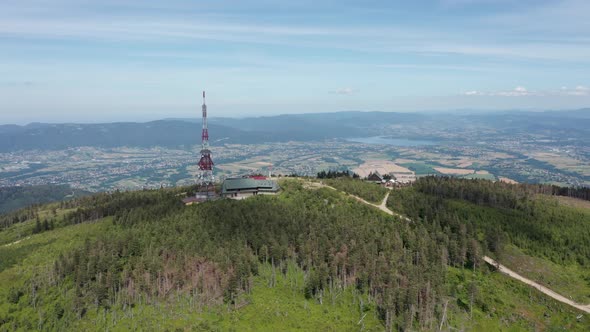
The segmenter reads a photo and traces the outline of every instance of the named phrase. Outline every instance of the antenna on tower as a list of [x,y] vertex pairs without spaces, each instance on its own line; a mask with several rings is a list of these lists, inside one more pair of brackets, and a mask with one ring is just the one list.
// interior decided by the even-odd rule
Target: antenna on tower
[[200,152],[201,156],[198,164],[201,172],[199,181],[201,186],[206,188],[207,196],[210,196],[214,194],[214,189],[213,185],[214,181],[213,170],[213,166],[214,164],[211,157],[211,152],[209,146],[209,139],[207,119],[207,107],[205,101],[205,91],[203,91],[202,119],[202,147]]

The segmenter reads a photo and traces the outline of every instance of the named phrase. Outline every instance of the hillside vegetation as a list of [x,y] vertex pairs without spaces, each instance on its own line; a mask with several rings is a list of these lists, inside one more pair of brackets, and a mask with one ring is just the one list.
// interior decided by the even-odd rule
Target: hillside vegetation
[[[185,207],[176,195],[182,189],[100,194],[64,203],[53,213],[41,209],[35,213],[48,216],[55,226],[34,235],[35,219],[20,222],[0,231],[0,285],[0,330],[54,330],[123,329],[160,330],[190,329],[201,330],[357,330],[370,331],[393,330],[434,330],[439,327],[477,330],[510,327],[515,330],[558,328],[581,331],[590,328],[590,322],[576,319],[576,311],[490,271],[480,259],[490,243],[476,225],[457,215],[452,218],[429,218],[421,211],[413,223],[390,216],[327,188],[306,191],[296,179],[282,182],[283,193],[278,196],[259,196],[244,201],[222,200]],[[561,249],[550,247],[546,249],[564,262],[578,263],[582,253],[569,257]],[[412,189],[394,192],[418,200],[431,195]],[[410,205],[393,200],[391,204],[410,216]]]
[[489,250],[500,256],[505,243],[512,243],[529,254],[546,258],[560,264],[576,264],[588,268],[590,264],[590,211],[583,209],[566,207],[550,197],[536,195],[536,191],[530,191],[529,185],[513,185],[497,182],[439,177],[420,178],[412,188],[392,192],[389,199],[389,207],[401,212],[416,220],[426,220],[440,222],[449,219],[460,219],[466,228],[483,235],[482,241]]
[[78,196],[88,195],[89,193],[82,190],[73,189],[66,185],[41,185],[37,186],[15,187],[0,187],[0,214],[11,212],[35,204],[43,204],[60,201]]
[[470,181],[450,178],[428,177],[419,180],[414,187],[393,191],[388,199],[388,206],[407,215],[412,219],[433,222],[440,222],[446,219],[461,219],[466,230],[477,235],[484,248],[503,263],[524,275],[581,303],[590,303],[590,215],[589,209],[566,206],[554,197],[537,194],[538,190],[529,185],[512,185],[498,182],[480,181]]
[[327,179],[321,180],[326,184],[344,192],[360,197],[370,202],[378,204],[382,201],[389,190],[377,184],[356,179],[345,177],[341,177],[343,178]]

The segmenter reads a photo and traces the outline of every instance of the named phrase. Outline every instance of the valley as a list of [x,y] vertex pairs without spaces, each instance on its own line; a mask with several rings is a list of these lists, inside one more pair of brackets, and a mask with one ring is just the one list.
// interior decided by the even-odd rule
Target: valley
[[[590,186],[590,144],[588,130],[590,122],[584,110],[558,112],[502,112],[476,115],[392,113],[382,112],[347,112],[287,115],[238,119],[211,118],[211,139],[215,177],[220,178],[256,173],[284,175],[314,176],[322,170],[357,170],[365,175],[374,170],[366,167],[365,163],[378,161],[387,169],[409,171],[418,177],[428,175],[452,175],[457,177],[535,183],[546,183],[572,187]],[[89,191],[130,190],[188,185],[195,182],[198,172],[199,139],[194,120],[164,120],[145,123],[84,124],[39,124],[23,126],[0,126],[0,187],[56,184]]]

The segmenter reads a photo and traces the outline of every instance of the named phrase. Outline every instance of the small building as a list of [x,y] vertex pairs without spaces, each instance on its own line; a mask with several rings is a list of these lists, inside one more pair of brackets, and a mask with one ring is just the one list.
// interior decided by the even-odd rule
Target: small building
[[379,184],[383,182],[383,177],[378,173],[380,172],[374,171],[376,172],[371,172],[367,177],[367,181],[376,182],[374,183],[379,183]]
[[221,196],[236,199],[242,199],[261,194],[276,194],[279,192],[280,188],[276,182],[268,179],[244,178],[229,178],[223,182],[221,190]]
[[412,171],[411,173],[405,172],[394,172],[396,173],[391,173],[391,174],[398,183],[402,185],[407,185],[412,183],[416,181],[416,176]]
[[394,179],[390,179],[385,182],[385,187],[392,188],[392,187],[396,187],[398,184],[396,180]]
[[219,199],[219,195],[215,192],[213,188],[211,189],[213,190],[206,191],[202,191],[196,192],[195,196],[190,196],[183,199],[182,200],[182,201],[186,206],[205,202],[207,201]]

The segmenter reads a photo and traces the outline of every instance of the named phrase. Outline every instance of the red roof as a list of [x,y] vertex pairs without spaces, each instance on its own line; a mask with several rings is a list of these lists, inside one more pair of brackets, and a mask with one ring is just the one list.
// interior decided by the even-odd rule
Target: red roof
[[264,180],[268,179],[264,176],[254,175],[250,176],[249,177],[249,178],[259,180]]

